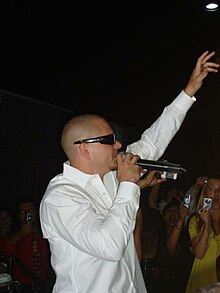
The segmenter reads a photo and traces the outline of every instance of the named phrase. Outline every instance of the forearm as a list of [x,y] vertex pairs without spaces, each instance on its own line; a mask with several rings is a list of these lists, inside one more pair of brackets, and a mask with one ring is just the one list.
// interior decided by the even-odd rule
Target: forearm
[[183,220],[179,218],[177,222],[169,234],[167,238],[167,248],[170,255],[175,256],[179,253],[180,249],[181,249],[179,241],[180,236],[183,225]]
[[194,256],[200,259],[202,259],[204,256],[207,250],[209,234],[209,228],[208,224],[205,224],[202,229],[201,235],[199,237],[197,241],[195,241],[195,245],[193,242],[193,252]]
[[157,209],[158,209],[158,201],[160,186],[160,184],[157,184],[153,186],[150,191],[148,197],[148,203],[149,207],[151,207]]
[[173,102],[169,106],[165,107],[161,115],[142,135],[140,140],[132,144],[127,147],[127,151],[136,154],[140,155],[141,158],[146,159],[151,159],[156,160],[160,158],[164,152],[170,142],[176,133],[179,129],[183,121],[188,110],[190,109],[194,102],[184,91],[182,91]]

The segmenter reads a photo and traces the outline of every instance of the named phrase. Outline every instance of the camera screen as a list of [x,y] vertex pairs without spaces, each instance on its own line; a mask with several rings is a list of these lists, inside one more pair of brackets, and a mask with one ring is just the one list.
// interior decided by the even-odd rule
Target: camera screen
[[191,198],[190,194],[185,194],[183,200],[183,205],[187,207],[188,209],[190,205],[190,198]]
[[203,201],[203,208],[206,209],[210,209],[212,205],[212,199],[207,197],[205,197]]

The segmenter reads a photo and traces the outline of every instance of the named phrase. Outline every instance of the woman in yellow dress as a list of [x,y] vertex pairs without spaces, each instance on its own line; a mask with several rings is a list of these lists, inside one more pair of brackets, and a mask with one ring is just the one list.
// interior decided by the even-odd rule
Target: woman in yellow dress
[[[203,188],[198,204],[196,213],[191,217],[189,224],[189,231],[192,244],[192,253],[194,254],[195,258],[191,271],[186,290],[186,293],[194,293],[200,288],[214,283],[218,281],[218,274],[216,266],[216,261],[220,253],[220,177],[213,177],[209,178],[207,182]],[[211,208],[204,207],[203,204],[205,196],[212,199],[212,204]]]

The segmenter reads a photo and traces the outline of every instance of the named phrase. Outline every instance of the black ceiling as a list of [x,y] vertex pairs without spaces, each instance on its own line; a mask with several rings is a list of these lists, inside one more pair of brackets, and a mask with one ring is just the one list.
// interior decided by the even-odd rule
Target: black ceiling
[[11,3],[7,1],[1,1],[1,23],[0,27],[1,51],[1,71],[0,88],[39,100],[81,112],[93,112],[101,114],[112,120],[125,124],[141,123],[159,112],[184,86],[186,82],[198,56],[207,49],[220,49],[220,12],[206,13],[200,6],[202,0],[187,0],[169,1],[161,0],[159,1],[138,1],[82,1],[60,2],[18,1]]

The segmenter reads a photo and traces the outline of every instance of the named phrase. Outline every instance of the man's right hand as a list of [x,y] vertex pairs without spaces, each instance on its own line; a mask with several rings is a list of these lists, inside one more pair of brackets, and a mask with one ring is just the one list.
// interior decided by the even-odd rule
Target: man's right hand
[[137,155],[133,155],[132,153],[128,153],[120,152],[117,156],[117,161],[118,165],[117,172],[117,178],[119,182],[126,181],[137,183],[139,180],[141,176],[142,167],[141,169],[141,167],[137,165],[137,160],[141,158]]

